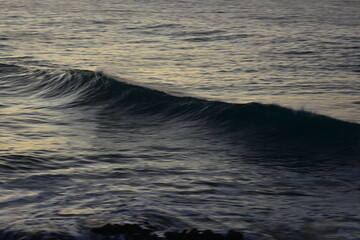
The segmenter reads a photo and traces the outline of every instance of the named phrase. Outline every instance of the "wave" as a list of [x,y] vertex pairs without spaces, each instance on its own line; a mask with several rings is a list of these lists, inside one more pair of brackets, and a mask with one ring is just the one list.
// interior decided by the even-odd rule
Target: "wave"
[[129,83],[118,78],[108,76],[100,72],[73,69],[65,70],[39,70],[29,71],[17,66],[1,64],[0,69],[0,80],[5,81],[8,72],[19,72],[16,76],[12,74],[11,79],[18,94],[26,94],[59,102],[59,107],[88,107],[101,109],[104,114],[112,114],[119,111],[134,114],[157,116],[159,120],[182,119],[200,122],[208,128],[221,129],[222,133],[251,141],[261,142],[270,144],[276,142],[277,145],[303,149],[340,149],[344,153],[359,156],[360,142],[360,125],[304,111],[295,110],[276,105],[264,104],[255,102],[243,104],[239,104],[205,100],[186,96],[175,96],[165,92]]

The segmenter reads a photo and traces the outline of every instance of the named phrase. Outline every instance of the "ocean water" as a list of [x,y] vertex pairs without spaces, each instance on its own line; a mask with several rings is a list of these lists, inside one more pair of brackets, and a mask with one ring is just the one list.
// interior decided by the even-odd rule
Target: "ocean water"
[[209,229],[219,232],[235,229],[245,233],[245,239],[293,239],[360,240],[360,2],[356,0],[251,0],[181,0],[121,0],[63,0],[2,0],[0,6],[0,240],[55,239],[100,239],[89,230],[107,223],[135,223],[155,229],[159,235],[166,231],[190,228]]

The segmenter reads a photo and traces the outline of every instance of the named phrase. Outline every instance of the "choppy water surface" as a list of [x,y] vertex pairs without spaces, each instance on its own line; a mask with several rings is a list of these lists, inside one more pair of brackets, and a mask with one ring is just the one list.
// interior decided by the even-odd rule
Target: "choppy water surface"
[[360,111],[359,92],[360,1],[269,1],[91,1],[14,1],[1,2],[0,32],[0,239],[28,239],[36,232],[39,239],[48,239],[50,233],[56,233],[57,239],[92,239],[89,228],[107,223],[133,222],[154,227],[161,233],[166,230],[193,227],[218,231],[237,229],[245,232],[248,239],[360,239],[360,164]]

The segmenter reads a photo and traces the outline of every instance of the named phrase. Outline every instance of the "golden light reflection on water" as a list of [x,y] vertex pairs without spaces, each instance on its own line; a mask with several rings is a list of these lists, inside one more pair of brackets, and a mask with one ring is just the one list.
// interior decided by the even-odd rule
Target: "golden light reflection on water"
[[11,151],[12,153],[43,150],[50,151],[55,151],[58,147],[63,145],[68,141],[66,137],[60,136],[56,133],[60,132],[60,127],[52,124],[48,124],[47,114],[43,111],[41,111],[30,108],[19,107],[17,104],[13,104],[11,107],[0,109],[1,123],[2,127],[0,147],[1,151]]
[[0,147],[1,151],[10,151],[13,153],[21,152],[46,150],[48,152],[54,151],[54,152],[58,150],[58,146],[60,146],[66,143],[68,139],[61,137],[55,137],[43,139],[14,139],[10,136],[8,137],[4,136],[2,140],[3,142],[0,143]]
[[100,212],[104,209],[98,208],[82,208],[78,207],[80,208],[62,208],[58,213],[58,214],[63,215],[82,215],[93,214],[99,212]]
[[39,192],[40,191],[30,191],[24,190],[21,192],[13,190],[2,190],[2,195],[0,195],[0,202],[5,202],[14,200],[23,198],[28,197],[36,196]]

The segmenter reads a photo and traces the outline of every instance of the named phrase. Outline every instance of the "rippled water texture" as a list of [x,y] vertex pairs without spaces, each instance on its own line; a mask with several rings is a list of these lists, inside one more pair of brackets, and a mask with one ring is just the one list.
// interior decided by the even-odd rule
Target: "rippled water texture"
[[0,240],[97,239],[89,229],[108,223],[135,223],[155,229],[157,233],[194,227],[222,232],[233,229],[245,232],[245,239],[267,240],[334,239],[359,240],[360,232],[360,114],[359,47],[360,1],[311,1],[268,0],[242,1],[114,1],[52,1],[13,1],[1,1],[0,16]]
[[230,102],[245,103],[251,101],[281,104],[299,109],[305,109],[347,120],[360,122],[359,115],[359,45],[360,3],[356,1],[321,0],[317,1],[289,1],[285,0],[229,1],[93,1],[89,0],[61,1],[25,1],[3,1],[0,19],[0,59],[6,63],[23,64],[36,66],[73,67],[91,70],[101,69],[138,82],[146,82],[155,86]]

